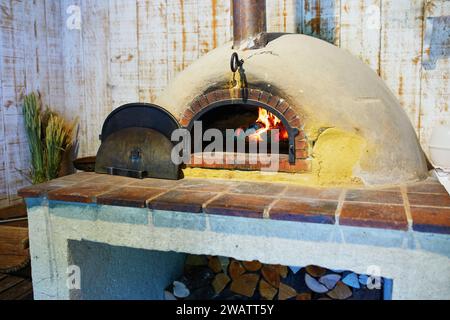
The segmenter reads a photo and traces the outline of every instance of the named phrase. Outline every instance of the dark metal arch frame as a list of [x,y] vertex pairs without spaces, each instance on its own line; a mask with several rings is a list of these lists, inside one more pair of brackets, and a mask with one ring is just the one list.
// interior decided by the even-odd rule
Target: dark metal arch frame
[[288,132],[289,148],[289,163],[294,165],[296,160],[295,153],[295,136],[297,136],[300,131],[296,128],[291,126],[283,114],[274,108],[260,101],[253,100],[247,99],[238,98],[234,99],[229,99],[217,101],[212,103],[205,107],[194,115],[185,128],[191,132],[194,122],[200,118],[206,113],[211,111],[214,109],[228,105],[242,104],[257,107],[261,107],[276,115],[282,122]]

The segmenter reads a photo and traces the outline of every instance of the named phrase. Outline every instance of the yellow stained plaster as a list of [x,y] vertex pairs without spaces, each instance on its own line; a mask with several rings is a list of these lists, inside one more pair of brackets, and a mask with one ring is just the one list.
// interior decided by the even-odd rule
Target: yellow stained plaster
[[316,176],[319,184],[346,184],[361,183],[360,179],[355,176],[355,170],[359,168],[359,163],[364,150],[366,147],[366,142],[364,138],[354,133],[335,128],[329,128],[320,134],[314,146],[312,155],[313,159],[313,175]]

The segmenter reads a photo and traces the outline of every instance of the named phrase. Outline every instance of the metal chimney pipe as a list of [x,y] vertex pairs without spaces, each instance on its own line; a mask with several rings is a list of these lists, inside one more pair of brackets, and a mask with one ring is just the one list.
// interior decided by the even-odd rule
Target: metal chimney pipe
[[238,49],[242,50],[249,49],[257,49],[265,46],[267,42],[266,37],[266,0],[233,0],[233,49]]

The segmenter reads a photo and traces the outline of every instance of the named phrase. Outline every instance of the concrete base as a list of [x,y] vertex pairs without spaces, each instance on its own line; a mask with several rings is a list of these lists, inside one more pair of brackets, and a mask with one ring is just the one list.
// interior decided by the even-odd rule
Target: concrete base
[[[35,299],[118,299],[137,298],[158,299],[163,297],[163,288],[179,275],[182,269],[184,255],[175,253],[209,254],[232,257],[243,260],[257,259],[264,263],[278,263],[291,266],[320,265],[331,269],[348,270],[364,274],[378,270],[381,276],[393,280],[393,299],[450,299],[450,237],[446,235],[317,224],[176,212],[61,202],[39,199],[27,199],[34,293]],[[81,289],[70,289],[67,282],[73,274],[72,265],[77,265],[80,269]]]

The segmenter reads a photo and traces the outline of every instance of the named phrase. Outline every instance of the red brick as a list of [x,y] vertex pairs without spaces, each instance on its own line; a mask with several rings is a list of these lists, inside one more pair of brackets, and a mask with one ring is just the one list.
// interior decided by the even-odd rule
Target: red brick
[[256,101],[259,101],[260,96],[262,92],[263,91],[261,91],[257,89],[249,89],[248,92],[248,99]]
[[268,207],[274,200],[274,198],[263,196],[248,195],[238,194],[225,194],[207,204],[204,210],[206,213],[211,214],[223,215],[238,216],[253,218],[262,218],[263,216],[264,209]]
[[264,91],[263,90],[259,98],[259,100],[260,102],[265,103],[267,104],[269,100],[271,97],[272,96],[268,93]]
[[149,201],[148,206],[152,209],[186,212],[198,213],[202,211],[202,205],[216,195],[216,193],[208,192],[195,191],[181,190],[171,190]]
[[279,112],[283,114],[289,109],[290,109],[290,108],[289,104],[285,101],[280,101],[277,106],[278,107],[276,107]]
[[283,114],[287,121],[290,122],[290,121],[295,119],[297,117],[297,113],[291,108],[290,108],[283,113],[285,114]]
[[47,182],[22,188],[18,192],[19,197],[28,198],[47,197],[48,192],[70,186],[75,184],[75,182],[66,180],[61,180],[58,179]]
[[170,180],[162,179],[150,178],[146,178],[144,179],[136,179],[131,183],[127,185],[130,186],[140,187],[161,188],[165,188],[165,189],[174,187],[181,183],[184,180]]
[[208,104],[211,104],[217,101],[218,101],[216,94],[216,93],[217,92],[213,91],[206,94],[206,99],[208,100]]
[[398,204],[403,204],[403,199],[401,194],[398,190],[397,192],[393,191],[368,190],[362,189],[356,189],[354,190],[348,190],[346,196],[346,201],[365,202],[375,203]]
[[136,179],[128,177],[119,176],[104,174],[97,174],[97,176],[84,182],[95,183],[105,184],[109,184],[119,186],[123,186],[132,183],[136,181]]
[[122,188],[111,191],[103,194],[97,197],[97,203],[101,204],[117,206],[138,207],[142,208],[146,207],[146,202],[147,200],[167,191],[166,189],[153,188],[135,187],[122,187]]
[[411,213],[413,221],[413,230],[421,232],[439,233],[450,234],[450,208],[426,207],[419,207],[411,206]]
[[96,183],[84,182],[70,186],[58,189],[48,192],[48,199],[53,200],[65,201],[70,202],[91,203],[96,202],[96,197],[102,194],[110,191],[118,187],[116,185]]
[[230,193],[247,194],[264,195],[271,196],[275,196],[281,193],[285,189],[285,185],[280,184],[268,183],[246,182],[244,182],[232,187],[229,191]]
[[283,193],[283,197],[287,197],[304,198],[308,199],[329,200],[338,200],[343,190],[339,188],[316,188],[301,186],[288,186],[287,190]]
[[408,185],[407,188],[407,192],[410,193],[431,193],[448,194],[446,190],[440,183],[436,182],[421,182],[416,184]]
[[450,195],[446,194],[418,193],[408,193],[409,204],[410,203],[413,207],[414,205],[421,206],[427,206],[446,207],[450,207]]
[[300,221],[305,222],[335,224],[335,212],[338,205],[337,201],[306,200],[282,198],[274,204],[269,213],[271,219],[282,220]]
[[309,155],[307,150],[303,149],[296,149],[296,159],[304,159],[308,158]]
[[231,99],[231,97],[229,89],[223,89],[225,90],[221,90],[215,95],[218,96],[219,101],[220,100],[227,100]]
[[202,107],[200,103],[196,98],[191,104],[190,107],[191,110],[195,113],[199,112],[202,108]]
[[206,97],[207,96],[201,95],[196,98],[196,99],[200,105],[200,109],[202,109],[209,105],[209,103]]
[[208,180],[198,179],[185,179],[177,186],[177,190],[187,189],[191,191],[195,191],[214,192],[216,193],[225,191],[229,189],[230,183],[223,182],[219,180],[212,179]]
[[400,205],[384,204],[365,203],[345,202],[343,206],[339,220],[339,224],[344,225],[363,227],[380,228],[403,230],[407,230],[407,221],[404,207]]
[[300,127],[302,123],[300,117],[296,116],[293,119],[289,120],[289,125],[292,127],[296,128]]
[[268,102],[267,103],[268,105],[278,111],[277,107],[280,102],[280,98],[278,96],[274,96],[272,94],[269,98]]
[[307,150],[308,148],[308,142],[306,140],[302,139],[303,140],[296,140],[295,142],[295,146],[296,150]]

